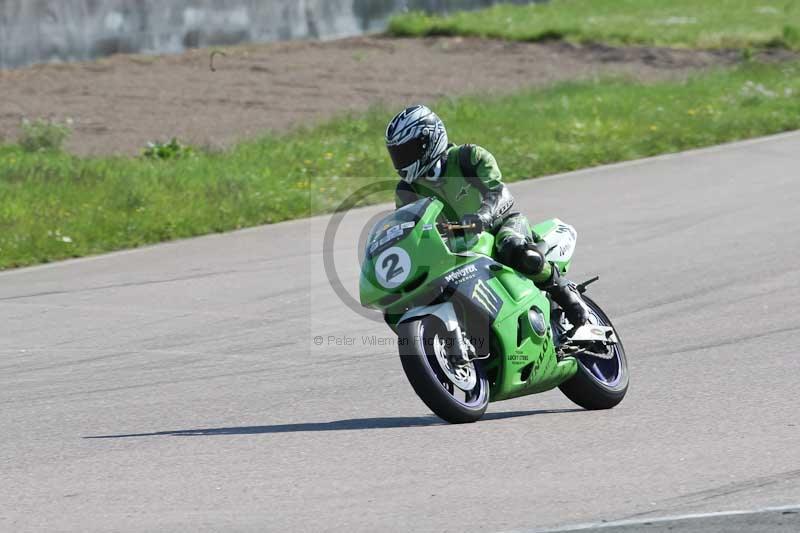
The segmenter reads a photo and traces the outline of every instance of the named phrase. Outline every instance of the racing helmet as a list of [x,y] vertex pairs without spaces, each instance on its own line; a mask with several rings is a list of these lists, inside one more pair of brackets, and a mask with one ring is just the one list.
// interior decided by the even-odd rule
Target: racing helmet
[[447,133],[443,122],[432,110],[422,104],[407,108],[393,118],[386,129],[386,145],[396,170],[402,179],[408,183],[412,183],[420,177],[429,175],[433,170],[436,164],[446,152],[449,143]]

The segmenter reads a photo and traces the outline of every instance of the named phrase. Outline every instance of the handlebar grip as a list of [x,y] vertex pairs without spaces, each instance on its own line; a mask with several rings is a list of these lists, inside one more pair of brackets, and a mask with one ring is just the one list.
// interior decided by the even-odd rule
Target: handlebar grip
[[477,225],[475,224],[465,225],[457,224],[445,223],[441,225],[446,229],[455,230],[477,229]]

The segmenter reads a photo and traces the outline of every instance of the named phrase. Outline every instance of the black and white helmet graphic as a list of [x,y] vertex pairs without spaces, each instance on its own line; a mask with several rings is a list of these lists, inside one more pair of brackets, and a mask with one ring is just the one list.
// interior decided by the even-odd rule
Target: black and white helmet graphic
[[444,124],[438,116],[426,106],[418,105],[406,109],[397,115],[390,123],[386,132],[386,144],[395,168],[402,179],[410,184],[420,177],[429,174],[439,160],[446,152],[448,144],[448,137]]

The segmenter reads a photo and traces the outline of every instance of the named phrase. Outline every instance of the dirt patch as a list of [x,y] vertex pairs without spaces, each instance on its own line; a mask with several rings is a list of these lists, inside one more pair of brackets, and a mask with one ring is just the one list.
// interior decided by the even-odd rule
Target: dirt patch
[[739,53],[639,48],[613,48],[596,45],[578,47],[563,42],[521,43],[463,38],[397,39],[362,37],[329,42],[294,42],[232,48],[215,57],[216,73],[209,68],[209,50],[198,50],[175,56],[117,56],[90,63],[39,66],[20,70],[0,71],[0,137],[15,138],[22,118],[72,119],[75,131],[68,147],[78,154],[138,153],[150,140],[166,140],[173,136],[193,144],[220,147],[268,130],[283,131],[299,124],[308,124],[344,111],[364,109],[379,102],[397,107],[466,93],[507,92],[524,87],[605,74],[623,74],[643,81],[679,77],[705,67],[732,64],[739,60]]

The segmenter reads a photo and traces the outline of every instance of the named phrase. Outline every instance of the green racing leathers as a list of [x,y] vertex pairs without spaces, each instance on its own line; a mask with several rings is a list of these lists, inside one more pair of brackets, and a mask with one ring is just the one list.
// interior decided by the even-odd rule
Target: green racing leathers
[[586,319],[585,307],[579,295],[567,280],[560,277],[558,269],[544,259],[544,251],[537,249],[536,244],[541,239],[534,233],[528,218],[514,209],[514,198],[502,180],[502,174],[494,157],[490,152],[479,146],[467,144],[462,146],[450,145],[442,159],[440,169],[434,176],[422,177],[410,184],[402,180],[397,186],[395,201],[398,208],[411,203],[422,197],[435,197],[444,203],[443,215],[449,220],[469,220],[476,215],[485,229],[496,235],[496,252],[499,260],[526,275],[541,289],[548,291],[556,302],[564,309],[572,325],[582,325]]
[[[495,235],[498,255],[505,262],[511,260],[509,246],[513,244],[535,244],[536,239],[527,217],[514,210],[514,198],[502,180],[502,174],[494,157],[484,148],[474,145],[451,145],[446,152],[439,175],[435,177],[423,177],[411,184],[402,181],[398,184],[395,201],[398,208],[413,202],[422,197],[435,197],[445,204],[443,215],[449,220],[461,220],[469,215],[476,214],[481,218],[487,230]],[[526,272],[534,282],[541,283],[548,281],[552,276],[552,266],[543,260],[539,272]]]

